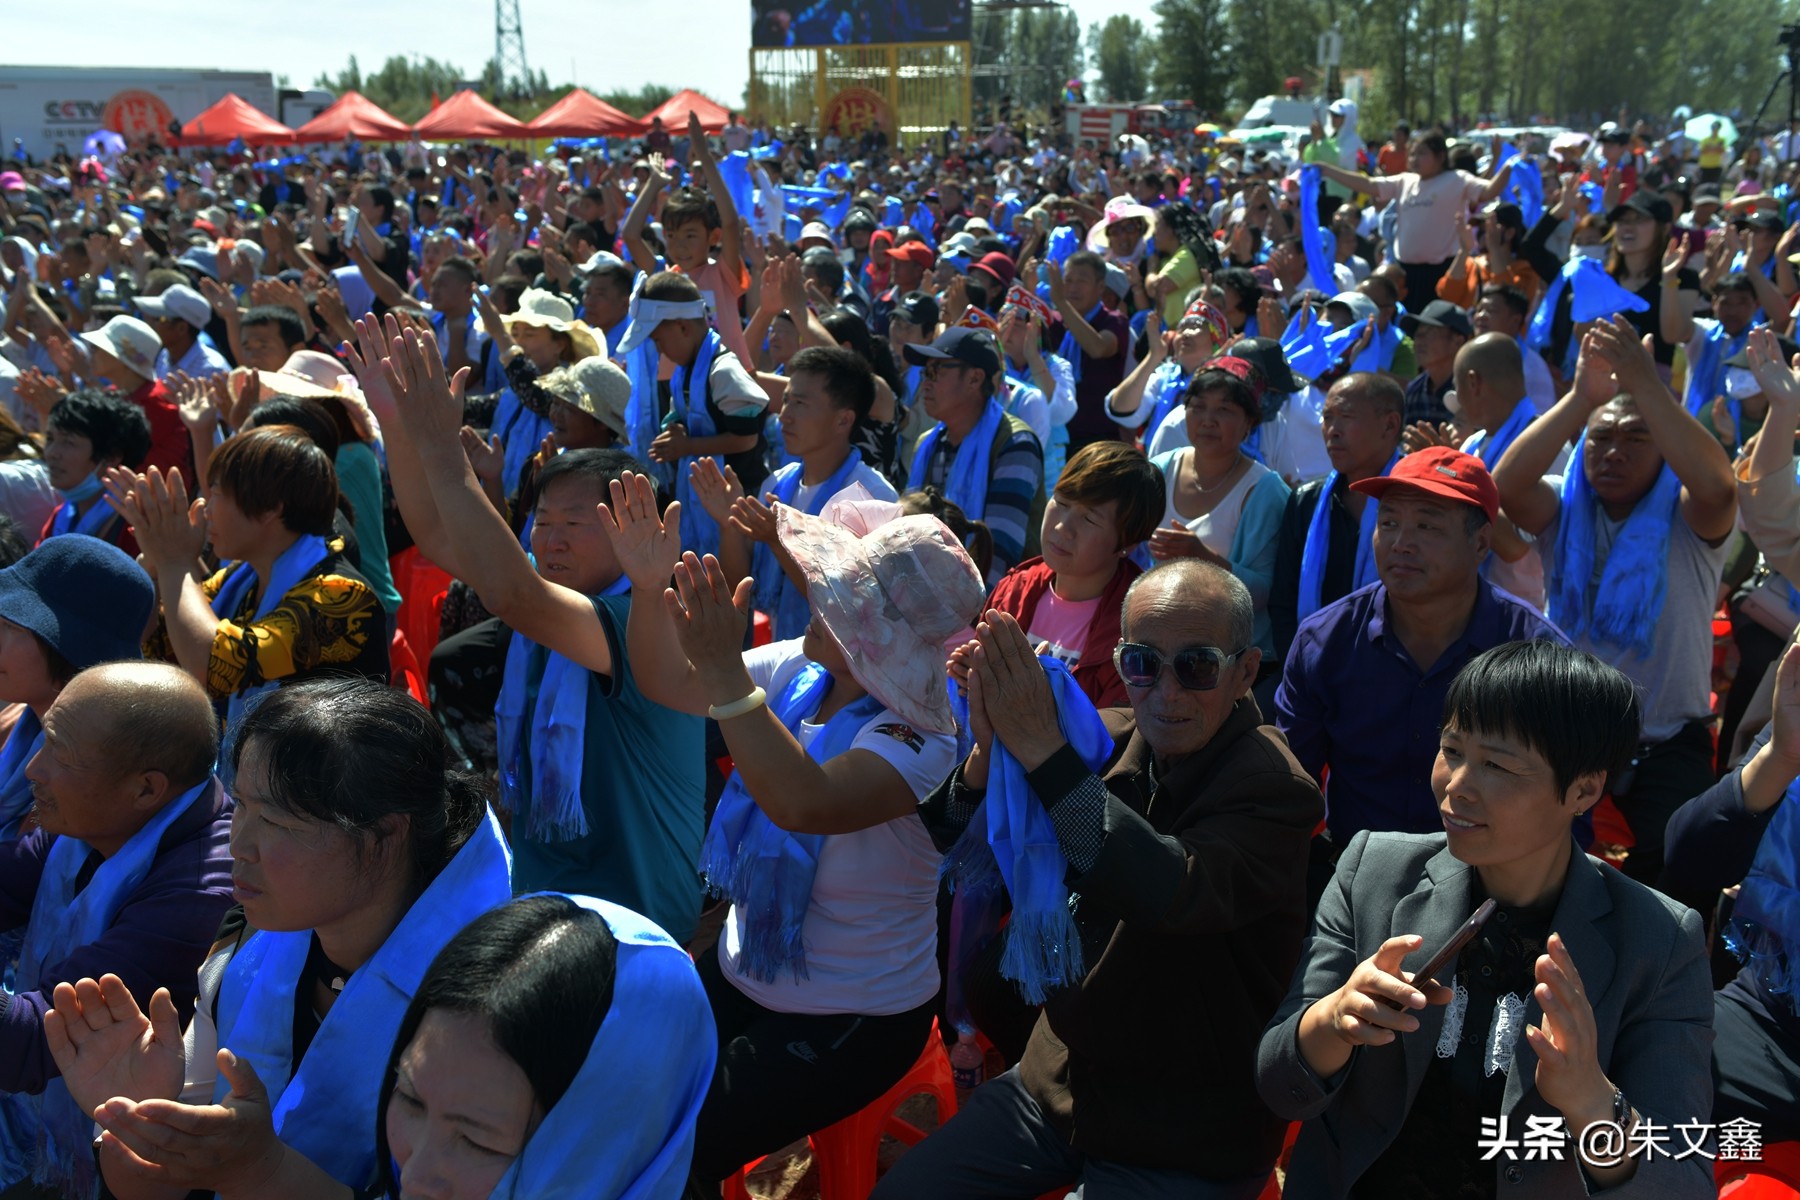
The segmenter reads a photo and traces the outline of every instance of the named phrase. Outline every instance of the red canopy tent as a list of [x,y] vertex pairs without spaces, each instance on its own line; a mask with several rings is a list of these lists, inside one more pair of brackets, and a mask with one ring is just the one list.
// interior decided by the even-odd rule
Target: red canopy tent
[[690,112],[698,113],[703,131],[709,134],[719,134],[728,124],[729,111],[693,89],[683,89],[646,116],[644,123],[647,127],[652,117],[660,117],[665,128],[673,135],[679,135],[686,130]]
[[539,137],[558,137],[641,136],[647,127],[646,122],[633,118],[578,86],[527,124],[532,134]]
[[301,142],[336,142],[353,138],[364,141],[390,142],[405,141],[411,138],[411,128],[356,91],[347,91],[332,104],[295,131],[295,140]]
[[293,131],[234,94],[227,95],[182,127],[181,140],[183,145],[224,145],[241,138],[248,145],[288,144],[295,140]]
[[472,90],[463,90],[456,93],[427,115],[413,127],[417,137],[430,140],[502,139],[529,140],[533,135],[526,125],[495,107]]

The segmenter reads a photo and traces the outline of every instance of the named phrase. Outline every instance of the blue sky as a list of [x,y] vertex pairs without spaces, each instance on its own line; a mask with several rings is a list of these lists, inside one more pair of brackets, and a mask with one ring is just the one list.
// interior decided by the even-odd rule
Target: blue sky
[[[194,5],[190,0],[104,0],[82,7],[79,22],[70,23],[68,11],[49,4],[10,4],[0,59],[9,64],[229,68],[286,73],[293,86],[307,86],[322,71],[336,72],[353,51],[366,70],[395,54],[431,56],[475,73],[494,52],[492,0],[403,0],[308,0],[303,4]],[[745,0],[519,0],[528,62],[557,82],[571,78],[595,90],[634,89],[648,83],[698,87],[730,105],[740,102],[748,73],[749,3]],[[1072,0],[1085,26],[1117,12],[1129,12],[1150,23],[1148,0]]]

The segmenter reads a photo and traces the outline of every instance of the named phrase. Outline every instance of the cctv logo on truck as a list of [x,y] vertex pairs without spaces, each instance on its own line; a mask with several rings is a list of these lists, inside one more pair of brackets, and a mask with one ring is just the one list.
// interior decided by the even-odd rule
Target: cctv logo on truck
[[140,89],[127,89],[102,102],[82,99],[45,101],[41,107],[46,126],[67,126],[64,130],[55,130],[55,136],[82,136],[100,127],[117,131],[128,139],[163,134],[174,117],[167,103],[155,93]]

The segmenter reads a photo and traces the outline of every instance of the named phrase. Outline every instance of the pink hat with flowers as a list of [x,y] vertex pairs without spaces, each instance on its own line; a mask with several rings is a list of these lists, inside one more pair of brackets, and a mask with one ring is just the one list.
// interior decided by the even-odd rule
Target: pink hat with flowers
[[842,651],[856,681],[885,706],[920,730],[946,734],[957,728],[948,697],[944,643],[976,618],[986,597],[981,578],[966,550],[942,522],[931,516],[900,517],[861,534],[829,520],[780,504],[776,509],[779,542],[804,573],[811,610]]

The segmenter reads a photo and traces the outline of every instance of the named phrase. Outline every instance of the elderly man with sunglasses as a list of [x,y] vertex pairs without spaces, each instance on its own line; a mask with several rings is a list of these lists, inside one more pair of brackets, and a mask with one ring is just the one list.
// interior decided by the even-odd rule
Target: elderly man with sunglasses
[[[978,1089],[953,1120],[900,1160],[876,1190],[876,1198],[1024,1196],[1079,1182],[1094,1196],[1245,1198],[1261,1193],[1285,1132],[1255,1096],[1254,1053],[1260,1031],[1281,1000],[1305,932],[1304,883],[1309,838],[1323,810],[1318,790],[1249,694],[1262,656],[1252,641],[1253,603],[1245,586],[1229,572],[1196,559],[1177,559],[1141,575],[1126,593],[1116,660],[1131,706],[1100,713],[1112,745],[1093,770],[1065,738],[1064,727],[1080,728],[1079,714],[1058,711],[1051,687],[1016,620],[989,611],[967,679],[974,750],[919,810],[928,830],[947,851],[976,820],[975,834],[991,828],[978,805],[1014,803],[999,745],[1021,767],[1032,798],[1047,810],[1063,872],[1086,969],[1077,983],[1050,989],[1019,1066]],[[1016,894],[1010,934],[1017,934],[1023,908]]]
[[1315,904],[1334,868],[1339,850],[1361,831],[1441,833],[1442,823],[1430,779],[1439,746],[1439,728],[1446,695],[1457,672],[1480,653],[1507,642],[1544,638],[1567,644],[1563,635],[1532,606],[1487,582],[1482,570],[1492,546],[1500,494],[1481,459],[1446,447],[1429,447],[1402,458],[1388,474],[1350,485],[1379,505],[1371,544],[1378,580],[1317,611],[1299,626],[1275,697],[1276,721],[1298,759],[1316,779],[1326,780],[1327,830],[1315,841],[1308,899]]

